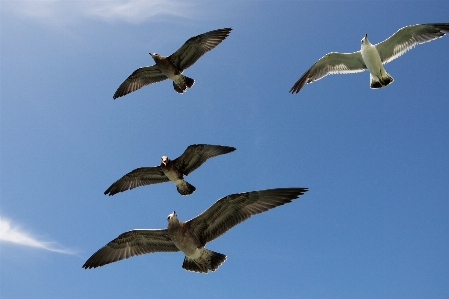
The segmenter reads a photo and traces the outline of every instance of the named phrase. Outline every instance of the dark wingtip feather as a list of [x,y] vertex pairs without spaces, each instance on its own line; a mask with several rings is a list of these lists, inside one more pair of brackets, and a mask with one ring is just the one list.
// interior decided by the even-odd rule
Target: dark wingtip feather
[[310,72],[310,68],[308,71],[303,74],[293,86],[290,90],[289,92],[293,94],[294,93],[299,93],[299,92],[306,83]]

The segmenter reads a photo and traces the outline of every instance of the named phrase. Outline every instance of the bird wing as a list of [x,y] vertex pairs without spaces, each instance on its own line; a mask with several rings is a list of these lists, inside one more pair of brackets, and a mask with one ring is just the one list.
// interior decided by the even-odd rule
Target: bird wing
[[362,58],[360,51],[350,53],[346,53],[332,52],[327,54],[321,58],[310,68],[305,72],[293,86],[290,91],[290,93],[298,93],[301,89],[306,83],[311,83],[320,79],[330,74],[343,74],[361,72],[367,69],[367,68]]
[[91,268],[95,268],[110,263],[114,262],[137,255],[156,252],[176,252],[180,250],[175,245],[168,234],[167,229],[134,229],[118,236],[118,237],[111,241],[96,252],[86,261],[82,267],[86,269]]
[[134,71],[118,88],[113,97],[115,99],[137,90],[146,85],[162,81],[168,78],[161,71],[156,65],[148,66],[142,67]]
[[187,175],[196,169],[204,163],[209,158],[228,153],[236,150],[236,148],[227,146],[216,145],[202,144],[195,144],[187,147],[183,154],[177,158],[173,161],[176,167],[185,175]]
[[385,64],[395,59],[414,47],[419,44],[425,43],[441,37],[448,33],[449,33],[449,23],[437,23],[433,24],[420,24],[407,26],[400,29],[386,40],[375,45],[376,48],[380,56],[382,62]]
[[112,184],[104,193],[105,195],[107,194],[111,195],[138,187],[146,185],[167,182],[170,180],[166,177],[159,165],[154,167],[142,167],[135,169],[122,177]]
[[231,228],[249,218],[253,215],[258,214],[273,208],[290,202],[309,190],[306,188],[279,188],[277,189],[271,189],[240,193],[229,195],[220,199],[200,215],[186,222],[186,225],[190,226],[190,230],[198,237],[203,246],[208,242],[218,237],[223,234]]
[[186,41],[178,50],[168,57],[170,60],[181,72],[189,67],[195,63],[202,55],[216,47],[219,44],[227,37],[232,29],[230,27],[221,29],[210,31],[191,38]]

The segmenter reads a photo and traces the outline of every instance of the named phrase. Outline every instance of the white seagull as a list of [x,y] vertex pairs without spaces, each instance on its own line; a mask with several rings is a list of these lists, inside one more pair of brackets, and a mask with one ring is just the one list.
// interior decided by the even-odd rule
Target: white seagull
[[380,88],[386,86],[394,81],[393,77],[384,70],[383,65],[397,58],[418,44],[428,42],[441,37],[449,32],[449,23],[435,23],[433,24],[420,24],[407,26],[400,29],[386,40],[375,45],[373,45],[369,42],[367,33],[361,41],[361,50],[353,53],[344,53],[332,52],[327,54],[321,58],[308,70],[299,79],[293,86],[290,91],[292,93],[298,93],[305,84],[314,82],[330,74],[341,74],[361,72],[368,69],[370,73],[370,88]]

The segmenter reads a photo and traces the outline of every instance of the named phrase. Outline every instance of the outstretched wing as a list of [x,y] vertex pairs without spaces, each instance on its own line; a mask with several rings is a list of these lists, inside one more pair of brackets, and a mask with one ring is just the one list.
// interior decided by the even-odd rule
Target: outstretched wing
[[224,40],[229,34],[232,29],[230,28],[225,28],[207,32],[191,38],[184,43],[176,52],[169,56],[170,61],[178,68],[181,72],[189,67],[193,64],[203,55],[214,48]]
[[122,177],[112,184],[104,193],[105,195],[107,194],[111,195],[138,187],[153,184],[167,182],[170,180],[165,176],[160,166],[156,166],[154,167],[144,167],[138,168],[130,172]]
[[253,215],[258,214],[281,205],[288,203],[297,198],[309,190],[306,188],[279,188],[277,189],[271,189],[240,193],[229,195],[220,199],[200,215],[190,220],[186,223],[197,237],[203,245],[223,234],[231,228],[249,218]]
[[330,74],[341,74],[354,73],[361,72],[367,69],[367,68],[362,58],[360,51],[352,53],[344,53],[332,52],[327,54],[321,58],[310,68],[305,72],[293,86],[290,90],[290,93],[298,93],[301,89],[306,83],[311,83],[320,79]]
[[110,263],[114,262],[137,255],[156,252],[177,252],[179,250],[174,244],[168,234],[167,229],[157,229],[153,230],[143,229],[136,229],[123,233],[100,249],[87,260],[82,267],[86,269],[91,268],[95,268]]
[[386,40],[375,45],[376,48],[380,56],[382,62],[385,64],[395,59],[414,47],[419,44],[425,43],[441,37],[448,33],[449,33],[449,23],[437,23],[433,24],[420,24],[407,26],[400,29]]
[[196,169],[204,163],[209,158],[228,153],[236,150],[236,148],[228,146],[215,145],[203,144],[195,144],[187,147],[183,154],[177,158],[173,161],[176,167],[185,175],[187,175]]
[[150,66],[142,67],[134,71],[119,87],[115,93],[113,97],[115,99],[137,90],[146,85],[162,81],[167,78],[156,65]]

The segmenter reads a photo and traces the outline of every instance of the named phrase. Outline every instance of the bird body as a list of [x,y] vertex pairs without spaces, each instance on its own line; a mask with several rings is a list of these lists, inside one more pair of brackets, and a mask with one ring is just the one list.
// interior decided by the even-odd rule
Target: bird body
[[395,80],[385,71],[383,65],[399,57],[417,45],[434,40],[443,36],[449,32],[449,23],[435,23],[433,24],[420,24],[407,26],[400,29],[387,39],[375,45],[370,43],[366,34],[361,43],[361,50],[353,53],[346,53],[330,52],[322,57],[299,78],[290,90],[290,93],[298,93],[305,84],[314,82],[330,74],[342,74],[362,72],[367,69],[370,71],[370,88],[380,88],[388,85]]
[[168,226],[167,231],[176,247],[185,254],[183,265],[183,268],[190,271],[206,273],[210,270],[214,271],[226,260],[226,256],[222,254],[214,252],[205,248],[201,243],[197,236],[190,230],[188,225],[184,222],[179,221],[175,212],[174,212],[168,216]]
[[194,79],[188,77],[183,75],[181,70],[178,69],[171,61],[169,57],[164,56],[154,53],[150,53],[156,64],[163,74],[173,81],[173,85],[175,90],[179,93],[185,92],[187,88],[191,88],[194,83]]
[[360,53],[365,64],[370,73],[370,88],[380,88],[386,86],[395,80],[388,74],[384,68],[379,54],[375,46],[370,43],[366,34],[364,38],[362,39],[361,44],[361,49]]
[[197,189],[192,185],[184,180],[184,176],[175,163],[166,156],[162,156],[161,160],[161,164],[160,166],[162,170],[166,177],[176,185],[178,192],[182,195],[188,195],[193,193]]
[[167,217],[168,224],[167,229],[169,236],[177,248],[181,251],[188,257],[192,259],[198,258],[201,254],[200,249],[202,246],[198,239],[188,228],[185,222],[179,221],[175,211]]
[[203,273],[216,270],[226,259],[226,255],[209,250],[205,248],[206,244],[220,236],[236,225],[255,215],[290,202],[306,192],[308,188],[279,188],[232,194],[221,198],[201,214],[186,222],[179,221],[175,211],[167,217],[168,224],[166,229],[136,229],[123,233],[98,250],[84,263],[83,268],[94,268],[137,255],[156,252],[173,252],[182,251],[185,256],[182,267],[186,270]]

